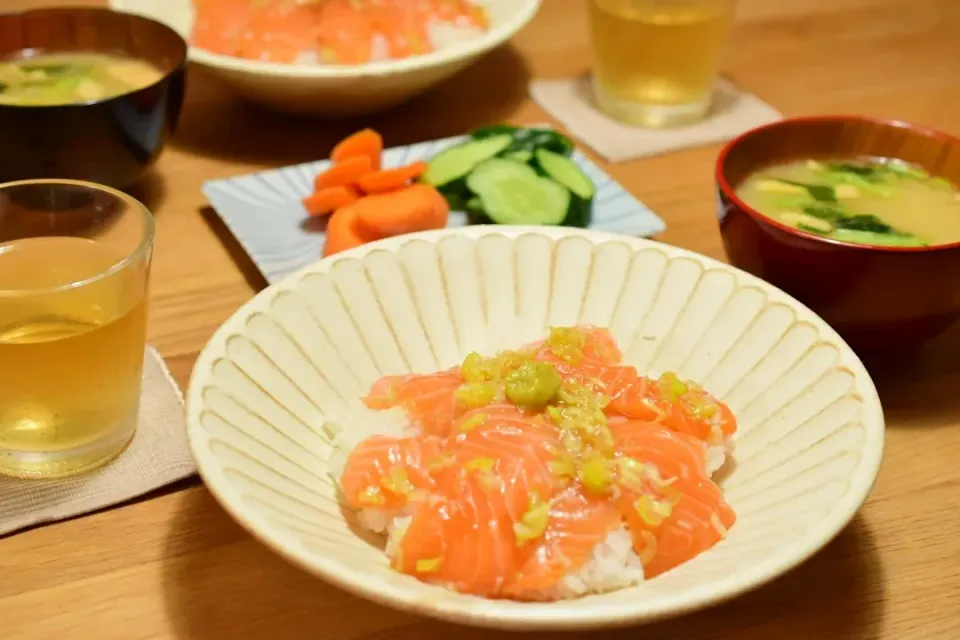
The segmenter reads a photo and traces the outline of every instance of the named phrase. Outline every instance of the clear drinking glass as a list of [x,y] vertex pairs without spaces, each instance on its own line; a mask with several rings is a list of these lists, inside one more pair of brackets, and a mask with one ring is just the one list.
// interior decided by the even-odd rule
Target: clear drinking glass
[[590,0],[592,43],[594,58],[593,82],[595,99],[602,110],[612,117],[625,122],[653,128],[668,127],[692,122],[703,118],[710,106],[713,92],[734,11],[735,0]]
[[154,232],[153,216],[139,201],[111,188],[77,181],[38,180],[0,184],[0,475],[43,478],[68,476],[98,467],[118,456],[132,439],[137,425],[146,327],[147,287]]

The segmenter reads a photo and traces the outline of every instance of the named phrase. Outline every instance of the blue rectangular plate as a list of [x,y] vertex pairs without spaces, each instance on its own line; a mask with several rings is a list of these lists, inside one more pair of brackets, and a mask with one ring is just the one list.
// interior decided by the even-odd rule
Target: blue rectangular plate
[[[324,234],[304,224],[309,218],[300,200],[311,193],[315,176],[331,164],[325,160],[208,182],[203,185],[204,195],[269,282],[274,283],[292,273],[321,259],[324,245]],[[578,150],[573,153],[573,160],[591,178],[597,188],[590,228],[632,236],[652,236],[666,229],[663,221]],[[392,148],[384,151],[383,166],[387,168],[399,166],[418,160],[428,160],[444,149],[463,141],[465,137],[456,137]],[[466,215],[461,212],[452,212],[448,226],[455,227],[467,225]]]

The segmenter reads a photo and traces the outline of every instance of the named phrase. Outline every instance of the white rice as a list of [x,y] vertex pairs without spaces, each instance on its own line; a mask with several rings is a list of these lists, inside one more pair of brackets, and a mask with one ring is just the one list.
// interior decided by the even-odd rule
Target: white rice
[[394,522],[396,514],[392,511],[375,508],[366,508],[356,511],[358,522],[366,529],[375,533],[386,533]]
[[728,458],[733,456],[734,444],[733,440],[728,437],[720,444],[705,444],[706,449],[707,467],[708,474],[712,476],[726,464]]
[[435,21],[428,24],[428,37],[432,46],[436,50],[447,49],[475,39],[483,35],[485,31],[471,25],[462,25],[454,23]]
[[568,574],[550,589],[527,596],[532,599],[546,601],[570,599],[618,590],[638,584],[644,580],[644,571],[641,561],[633,549],[632,539],[625,527],[621,526],[618,530],[611,532],[606,539],[594,548],[591,558],[579,569]]
[[373,36],[372,42],[371,61],[373,62],[390,60],[391,58],[389,50],[389,41],[383,34],[378,33]]

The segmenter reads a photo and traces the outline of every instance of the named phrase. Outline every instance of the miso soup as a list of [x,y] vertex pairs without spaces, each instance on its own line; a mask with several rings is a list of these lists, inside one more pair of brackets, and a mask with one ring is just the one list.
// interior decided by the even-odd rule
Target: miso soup
[[753,209],[782,223],[801,230],[852,243],[888,246],[925,246],[960,242],[960,190],[949,181],[931,175],[919,167],[891,159],[860,158],[837,160],[802,160],[771,166],[750,176],[737,190],[738,196]]
[[95,53],[60,53],[56,54],[32,56],[0,62],[0,105],[37,106],[48,106],[99,101],[141,89],[160,80],[164,75],[162,71],[148,62],[133,58]]

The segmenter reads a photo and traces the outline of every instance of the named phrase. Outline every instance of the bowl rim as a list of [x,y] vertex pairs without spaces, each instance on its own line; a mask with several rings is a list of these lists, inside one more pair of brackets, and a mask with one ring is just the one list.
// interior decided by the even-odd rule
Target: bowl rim
[[753,128],[728,141],[718,154],[715,166],[715,180],[718,190],[736,206],[756,221],[770,226],[790,235],[841,249],[865,253],[909,254],[939,252],[960,248],[960,241],[950,243],[916,247],[889,246],[860,244],[828,238],[788,226],[748,205],[739,197],[726,179],[725,170],[728,155],[740,144],[747,139],[760,133],[775,130],[787,124],[811,124],[829,122],[859,122],[902,129],[923,137],[939,140],[960,149],[960,138],[942,131],[900,120],[861,115],[823,114],[819,115],[789,117]]
[[[263,289],[240,308],[216,330],[197,358],[186,394],[186,427],[190,450],[205,486],[229,515],[260,542],[296,566],[340,589],[384,606],[437,619],[498,630],[539,631],[593,630],[628,626],[671,618],[729,600],[763,585],[803,563],[834,539],[857,515],[876,483],[883,456],[885,437],[885,421],[876,387],[859,357],[829,325],[801,302],[769,283],[738,268],[689,250],[647,239],[592,230],[552,227],[478,225],[409,234],[370,243],[316,262]],[[543,235],[555,241],[581,236],[595,245],[611,242],[625,244],[633,251],[654,249],[674,258],[698,260],[705,268],[718,268],[734,272],[743,285],[759,288],[798,311],[820,331],[820,341],[837,345],[846,367],[856,376],[865,406],[861,463],[851,475],[851,488],[833,510],[806,534],[758,563],[749,564],[718,581],[694,586],[679,595],[658,596],[653,607],[648,602],[604,601],[602,594],[587,607],[564,607],[564,600],[552,603],[521,603],[501,600],[483,601],[483,607],[463,607],[458,600],[434,599],[419,589],[409,590],[386,589],[357,578],[361,571],[343,565],[330,556],[306,558],[298,539],[275,529],[265,528],[257,519],[249,517],[243,500],[207,447],[210,436],[198,421],[207,408],[204,398],[207,374],[221,359],[231,336],[241,332],[248,317],[267,312],[274,296],[294,289],[307,274],[328,274],[339,261],[361,259],[372,253],[382,251],[394,252],[409,242],[424,241],[435,244],[450,236],[465,236],[474,240],[496,234],[512,239],[529,234]],[[419,585],[425,589],[441,589],[427,585]]]
[[[57,13],[70,15],[83,14],[112,14],[139,21],[153,24],[176,38],[180,46],[175,63],[169,71],[164,71],[160,78],[150,84],[116,95],[84,102],[72,102],[61,104],[22,105],[18,104],[0,104],[0,109],[21,110],[38,110],[81,109],[111,103],[155,88],[169,82],[174,76],[185,72],[189,58],[189,43],[177,31],[167,24],[151,17],[112,8],[112,6],[90,6],[54,7],[43,7],[5,14],[12,17],[39,14],[50,14]],[[59,52],[30,49],[20,49],[20,51],[39,51],[39,55],[55,55]],[[124,52],[129,58],[149,62],[146,58]],[[93,50],[88,53],[109,53]]]
[[[479,55],[505,43],[531,21],[539,10],[542,0],[511,0],[517,4],[517,10],[507,21],[466,42],[447,48],[435,50],[430,53],[397,60],[370,62],[360,65],[293,64],[250,60],[213,52],[193,46],[187,37],[181,36],[187,43],[189,59],[205,66],[225,71],[263,75],[277,78],[298,79],[351,79],[369,77],[380,77],[414,71],[420,71],[443,66]],[[132,11],[127,0],[109,0],[108,6],[113,10],[125,12]]]

